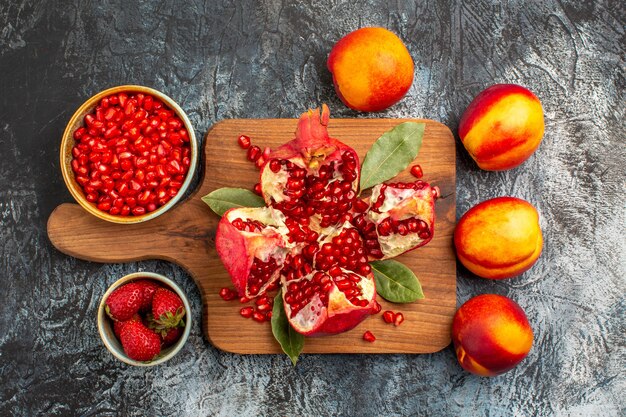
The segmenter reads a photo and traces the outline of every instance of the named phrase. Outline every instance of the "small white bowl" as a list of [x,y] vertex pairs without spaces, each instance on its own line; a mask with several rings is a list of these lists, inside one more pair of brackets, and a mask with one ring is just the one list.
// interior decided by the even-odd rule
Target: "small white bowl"
[[[124,276],[111,285],[102,297],[97,313],[97,321],[99,334],[106,348],[118,359],[130,365],[137,366],[154,366],[165,362],[178,353],[187,341],[192,327],[191,309],[187,297],[176,283],[170,279],[160,274],[149,272],[137,272]],[[105,311],[105,302],[109,295],[118,287],[129,282],[140,279],[147,279],[158,281],[168,288],[177,293],[183,302],[186,313],[184,317],[185,325],[183,333],[178,341],[174,344],[162,350],[158,358],[149,362],[144,362],[133,360],[126,355],[120,342],[115,335],[111,321]]]

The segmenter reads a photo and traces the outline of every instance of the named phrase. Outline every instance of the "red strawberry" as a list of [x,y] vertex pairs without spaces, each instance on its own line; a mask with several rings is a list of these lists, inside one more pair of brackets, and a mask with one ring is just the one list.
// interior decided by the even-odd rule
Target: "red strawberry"
[[142,286],[143,292],[142,302],[140,307],[140,311],[145,312],[150,311],[154,294],[160,286],[157,282],[147,279],[142,279],[134,282]]
[[113,322],[114,328],[114,332],[118,339],[119,341],[121,333],[121,332],[123,328],[127,323],[132,322],[140,322],[142,321],[141,317],[137,314],[134,314],[129,320],[125,321],[115,321]]
[[105,304],[105,309],[107,313],[113,320],[120,321],[128,321],[132,316],[138,312],[143,300],[143,286],[134,282],[130,282],[121,286],[113,291],[108,297]]
[[146,327],[139,321],[129,321],[122,327],[120,337],[123,348],[128,357],[134,360],[141,361],[149,361],[154,359],[161,351],[161,341],[158,335]]
[[183,332],[183,327],[176,327],[166,330],[162,331],[160,334],[163,346],[165,347],[174,344],[179,339]]
[[164,288],[158,288],[154,295],[152,305],[152,312],[153,318],[159,330],[177,327],[181,325],[181,321],[186,312],[182,301],[176,293]]

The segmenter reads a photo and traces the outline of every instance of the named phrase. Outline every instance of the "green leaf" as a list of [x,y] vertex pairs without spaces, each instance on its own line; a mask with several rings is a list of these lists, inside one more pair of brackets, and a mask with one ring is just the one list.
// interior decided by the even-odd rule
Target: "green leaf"
[[377,291],[379,295],[389,301],[397,303],[409,303],[425,297],[418,279],[412,271],[406,266],[398,261],[390,260],[370,262],[375,278]]
[[405,122],[386,132],[379,138],[375,142],[365,156],[361,170],[360,189],[363,190],[374,186],[394,177],[408,166],[416,157],[422,144],[422,140],[425,127],[425,123]]
[[215,190],[202,198],[203,201],[217,214],[221,216],[228,210],[232,208],[247,207],[261,207],[265,206],[264,200],[259,196],[253,193],[252,191],[240,188],[230,188],[226,187]]
[[282,291],[279,291],[274,300],[271,322],[272,332],[275,338],[279,343],[283,351],[289,356],[294,366],[296,365],[300,354],[304,346],[304,336],[293,329],[288,320],[283,306]]

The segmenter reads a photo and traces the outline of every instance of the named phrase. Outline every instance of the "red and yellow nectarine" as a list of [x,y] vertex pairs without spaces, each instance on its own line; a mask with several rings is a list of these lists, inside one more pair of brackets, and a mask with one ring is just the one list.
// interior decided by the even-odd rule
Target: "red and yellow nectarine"
[[459,308],[453,319],[452,330],[452,338],[459,363],[467,371],[483,376],[496,376],[513,368],[526,357],[532,347],[533,333],[525,313],[519,305],[509,298],[494,294],[483,294],[469,300]]
[[504,170],[516,167],[525,161],[538,148],[544,133],[544,119],[542,106],[538,98],[529,90],[518,85],[510,84],[498,84],[487,88],[475,97],[463,114],[459,126],[459,136],[464,146],[481,169],[488,170]]
[[412,84],[413,79],[414,63],[404,43],[392,32],[386,29],[378,27],[365,27],[352,32],[340,39],[331,50],[327,63],[328,69],[332,73],[334,86],[339,97],[348,107],[358,111],[371,112],[384,110],[399,101],[407,92]]
[[526,271],[535,263],[542,251],[543,239],[537,211],[532,205],[524,200],[513,197],[499,197],[482,202],[470,209],[462,216],[457,225],[454,234],[454,242],[458,258],[465,267],[480,277],[492,279],[500,279],[513,277]]

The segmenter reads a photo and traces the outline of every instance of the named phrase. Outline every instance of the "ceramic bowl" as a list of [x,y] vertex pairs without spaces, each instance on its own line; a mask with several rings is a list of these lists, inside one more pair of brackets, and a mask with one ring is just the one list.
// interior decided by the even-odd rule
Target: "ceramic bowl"
[[[140,223],[157,217],[167,211],[179,201],[187,190],[193,178],[198,162],[198,148],[193,127],[186,114],[174,100],[157,90],[147,87],[135,85],[124,85],[107,89],[93,96],[83,103],[73,115],[64,131],[60,149],[60,162],[63,178],[70,192],[76,201],[88,212],[101,219],[115,223],[128,224]],[[97,208],[96,204],[86,200],[82,187],[75,181],[75,175],[71,167],[72,157],[72,149],[76,142],[73,136],[75,130],[84,126],[84,117],[93,111],[102,98],[122,92],[149,94],[159,99],[170,109],[174,111],[184,124],[189,136],[191,164],[182,185],[177,194],[164,205],[151,212],[136,216],[132,215],[124,216],[111,214]]]
[[[192,325],[192,317],[190,305],[186,296],[178,285],[170,279],[160,274],[149,272],[137,272],[124,276],[111,285],[102,297],[97,313],[97,323],[100,336],[104,344],[111,354],[121,361],[134,366],[154,366],[165,362],[177,354],[185,344],[189,336]],[[125,353],[120,342],[114,333],[112,320],[107,315],[105,311],[105,302],[109,295],[117,288],[124,284],[139,279],[148,279],[160,282],[165,287],[177,293],[183,302],[186,312],[184,317],[185,325],[183,333],[178,341],[172,345],[163,349],[157,359],[149,362],[142,362],[131,359]]]

